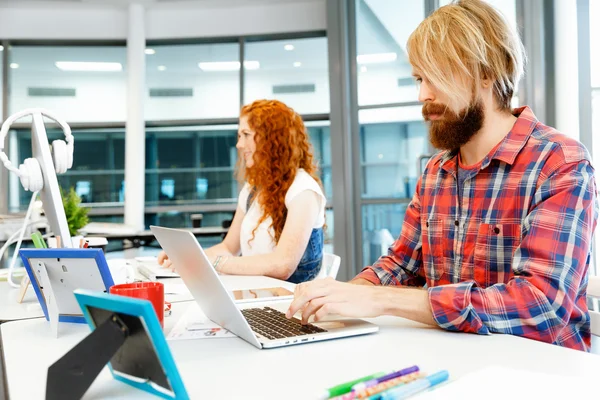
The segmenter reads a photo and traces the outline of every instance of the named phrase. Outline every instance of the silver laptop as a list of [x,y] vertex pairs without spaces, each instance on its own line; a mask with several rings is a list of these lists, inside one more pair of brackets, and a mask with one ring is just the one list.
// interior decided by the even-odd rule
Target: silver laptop
[[237,305],[223,284],[194,235],[190,231],[150,226],[151,230],[176,267],[179,274],[196,301],[208,318],[258,348],[271,348],[371,333],[378,331],[378,326],[363,320],[355,319],[343,319],[304,325],[295,317],[289,320],[284,315],[291,301],[283,302],[255,303],[243,305]]

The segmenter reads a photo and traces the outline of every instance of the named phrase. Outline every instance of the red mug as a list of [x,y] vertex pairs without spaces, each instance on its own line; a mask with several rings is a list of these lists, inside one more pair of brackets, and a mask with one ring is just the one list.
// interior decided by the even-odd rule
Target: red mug
[[138,282],[136,283],[128,283],[111,286],[109,290],[110,294],[118,295],[142,299],[149,300],[152,304],[156,312],[159,321],[162,327],[164,328],[163,318],[164,320],[164,285],[160,282]]

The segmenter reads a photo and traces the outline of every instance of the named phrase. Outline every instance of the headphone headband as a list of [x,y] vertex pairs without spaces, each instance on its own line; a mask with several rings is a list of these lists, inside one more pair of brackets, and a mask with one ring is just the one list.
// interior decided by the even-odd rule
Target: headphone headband
[[0,159],[6,168],[21,176],[21,174],[18,169],[13,166],[4,151],[4,142],[10,128],[14,122],[26,116],[30,115],[39,114],[47,117],[60,125],[64,133],[68,149],[72,157],[74,145],[74,139],[68,124],[51,112],[42,108],[29,108],[16,113],[7,118],[2,125],[0,132]]

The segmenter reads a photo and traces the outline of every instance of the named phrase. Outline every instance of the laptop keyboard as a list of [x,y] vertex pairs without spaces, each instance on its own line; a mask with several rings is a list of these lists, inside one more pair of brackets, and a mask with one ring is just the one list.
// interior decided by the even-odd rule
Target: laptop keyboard
[[311,324],[302,325],[300,320],[296,318],[287,319],[284,313],[269,307],[263,308],[255,308],[240,310],[251,327],[253,331],[269,339],[278,339],[301,336],[309,334],[326,332],[328,331]]

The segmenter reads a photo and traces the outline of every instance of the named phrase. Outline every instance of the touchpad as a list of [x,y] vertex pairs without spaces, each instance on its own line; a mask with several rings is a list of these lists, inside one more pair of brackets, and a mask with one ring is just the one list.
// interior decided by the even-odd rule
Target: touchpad
[[312,324],[318,327],[329,331],[331,330],[344,328],[347,325],[342,321],[323,321],[325,322],[320,322],[314,323]]

